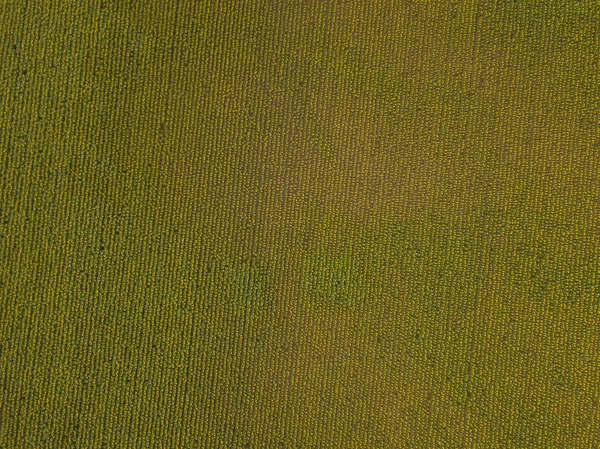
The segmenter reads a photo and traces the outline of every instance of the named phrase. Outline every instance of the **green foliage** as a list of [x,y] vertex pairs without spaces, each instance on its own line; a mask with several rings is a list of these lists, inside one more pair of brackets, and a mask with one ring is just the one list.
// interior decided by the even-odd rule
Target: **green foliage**
[[317,251],[311,254],[306,258],[304,272],[304,281],[310,292],[312,298],[318,305],[329,304],[351,306],[368,299],[372,291],[372,285],[370,279],[369,267],[366,260],[360,257],[356,250],[346,248],[337,252]]
[[210,261],[205,268],[201,282],[201,290],[209,296],[207,300],[232,307],[238,312],[248,317],[254,317],[263,313],[271,302],[272,297],[267,267],[253,259],[237,257],[221,257]]
[[401,295],[412,299],[433,310],[450,309],[466,310],[475,305],[494,279],[505,279],[511,291],[525,301],[546,301],[557,304],[561,301],[585,301],[590,307],[598,304],[598,274],[600,270],[599,258],[590,249],[590,235],[577,235],[575,224],[530,213],[485,210],[475,214],[469,220],[453,223],[442,220],[406,220],[387,227],[362,228],[348,234],[347,241],[339,250],[315,250],[305,257],[303,277],[313,300],[320,304],[355,305],[366,300],[374,301],[377,292],[386,292],[397,298]]

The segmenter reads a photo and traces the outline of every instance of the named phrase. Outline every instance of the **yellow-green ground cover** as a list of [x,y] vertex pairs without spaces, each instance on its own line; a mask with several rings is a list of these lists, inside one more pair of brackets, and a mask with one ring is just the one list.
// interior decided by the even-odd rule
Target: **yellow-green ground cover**
[[600,4],[594,0],[426,0],[316,1],[145,0],[0,1],[0,448],[600,448]]

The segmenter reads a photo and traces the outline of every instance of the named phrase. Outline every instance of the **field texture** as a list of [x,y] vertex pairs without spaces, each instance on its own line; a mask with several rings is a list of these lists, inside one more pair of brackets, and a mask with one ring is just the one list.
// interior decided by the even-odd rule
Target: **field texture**
[[600,449],[600,1],[589,0],[0,0],[0,448],[405,449]]

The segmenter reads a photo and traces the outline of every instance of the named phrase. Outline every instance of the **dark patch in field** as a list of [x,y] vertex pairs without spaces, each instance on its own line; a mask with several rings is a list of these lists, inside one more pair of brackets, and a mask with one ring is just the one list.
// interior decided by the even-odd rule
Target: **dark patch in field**
[[270,284],[268,270],[265,264],[261,263],[254,259],[230,256],[232,257],[217,257],[210,261],[204,269],[200,282],[200,290],[214,301],[234,308],[239,312],[251,317],[257,316],[263,313],[272,301],[272,290]]

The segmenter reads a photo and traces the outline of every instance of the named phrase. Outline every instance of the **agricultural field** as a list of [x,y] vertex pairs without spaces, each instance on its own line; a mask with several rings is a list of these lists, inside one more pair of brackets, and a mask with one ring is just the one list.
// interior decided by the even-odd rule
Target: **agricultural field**
[[369,0],[138,0],[0,1],[0,448],[275,448],[279,449],[380,448],[600,448],[600,4],[595,0]]

